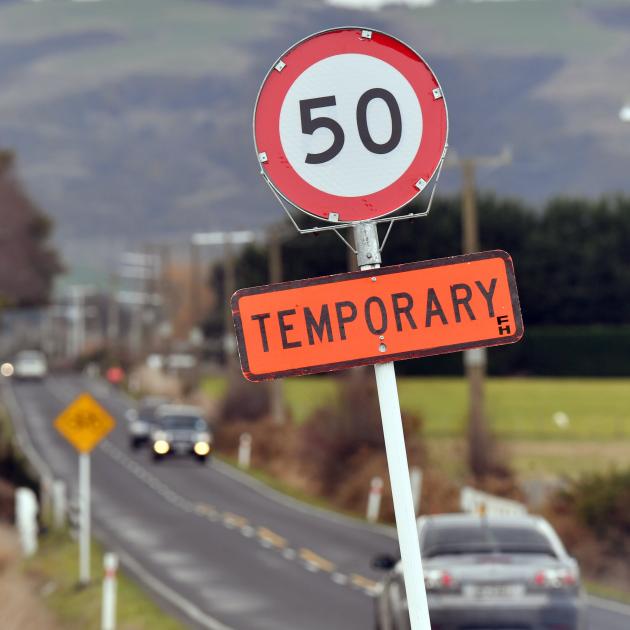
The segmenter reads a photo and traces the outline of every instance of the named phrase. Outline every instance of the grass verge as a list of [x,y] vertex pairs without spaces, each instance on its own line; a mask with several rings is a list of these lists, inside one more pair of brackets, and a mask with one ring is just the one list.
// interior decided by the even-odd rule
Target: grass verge
[[630,592],[624,591],[608,585],[593,581],[585,580],[584,584],[588,594],[608,600],[616,601],[622,603],[630,605]]
[[[91,558],[93,578],[92,584],[84,588],[78,588],[78,547],[67,532],[53,532],[40,538],[40,548],[36,556],[25,562],[25,571],[40,584],[40,590],[46,597],[47,604],[65,630],[101,630],[101,589],[103,548],[98,544],[93,542]],[[184,630],[185,626],[167,615],[158,607],[140,587],[120,571],[118,581],[118,602],[117,606],[118,630]]]

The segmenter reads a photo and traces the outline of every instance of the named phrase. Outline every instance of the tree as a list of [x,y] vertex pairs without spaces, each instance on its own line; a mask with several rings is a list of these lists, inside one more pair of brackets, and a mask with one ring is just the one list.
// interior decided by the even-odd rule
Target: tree
[[45,304],[49,298],[54,277],[63,269],[56,252],[49,243],[52,226],[52,222],[36,205],[24,189],[15,172],[15,155],[10,151],[0,149],[0,302],[5,305],[24,307]]

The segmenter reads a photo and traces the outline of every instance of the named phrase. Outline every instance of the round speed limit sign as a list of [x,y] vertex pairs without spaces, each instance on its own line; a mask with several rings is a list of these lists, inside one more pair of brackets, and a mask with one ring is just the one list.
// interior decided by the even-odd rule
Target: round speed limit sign
[[254,138],[259,161],[269,184],[292,205],[316,217],[330,221],[360,221],[373,219],[392,213],[413,199],[431,180],[444,156],[448,130],[447,110],[441,87],[432,71],[418,54],[399,40],[380,32],[358,28],[340,28],[313,35],[292,47],[274,65],[263,82],[254,111]]

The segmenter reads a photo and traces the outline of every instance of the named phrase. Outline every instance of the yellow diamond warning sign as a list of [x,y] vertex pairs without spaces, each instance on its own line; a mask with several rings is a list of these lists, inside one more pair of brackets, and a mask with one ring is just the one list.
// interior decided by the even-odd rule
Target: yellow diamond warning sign
[[82,393],[57,417],[54,423],[55,428],[73,445],[76,450],[82,453],[89,453],[115,426],[115,421],[107,411],[101,407],[95,399],[87,393]]

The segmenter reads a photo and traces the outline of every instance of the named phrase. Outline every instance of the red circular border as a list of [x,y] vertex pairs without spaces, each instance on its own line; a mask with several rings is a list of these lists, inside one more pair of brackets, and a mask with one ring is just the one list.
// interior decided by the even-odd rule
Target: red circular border
[[[341,28],[316,34],[292,47],[280,59],[285,65],[280,72],[273,67],[263,82],[254,110],[254,137],[257,153],[266,153],[267,161],[262,163],[264,173],[272,187],[290,203],[299,209],[318,218],[329,220],[329,213],[337,213],[340,221],[358,221],[374,219],[394,212],[413,199],[420,191],[417,185],[422,178],[427,184],[433,176],[443,156],[448,134],[448,117],[444,98],[435,98],[433,90],[440,87],[436,77],[423,59],[405,44],[386,34],[371,29],[371,38],[362,38],[362,28]],[[423,115],[423,133],[418,151],[410,166],[400,178],[385,188],[369,195],[357,197],[343,197],[323,192],[306,182],[291,166],[282,147],[279,129],[280,111],[286,94],[297,78],[309,67],[321,60],[334,55],[348,53],[365,54],[376,57],[392,65],[405,76],[417,95]]]

